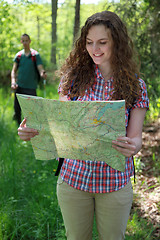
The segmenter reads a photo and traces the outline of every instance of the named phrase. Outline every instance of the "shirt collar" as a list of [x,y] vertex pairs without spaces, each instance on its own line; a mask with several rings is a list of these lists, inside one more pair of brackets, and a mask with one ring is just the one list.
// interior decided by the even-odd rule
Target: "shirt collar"
[[101,80],[105,80],[104,79],[101,73],[97,64],[94,65],[95,71],[95,72],[97,79]]
[[[104,82],[104,78],[101,73],[97,64],[94,65],[96,77],[98,80],[103,80]],[[113,81],[113,77],[112,76],[109,80],[108,78],[108,81]]]

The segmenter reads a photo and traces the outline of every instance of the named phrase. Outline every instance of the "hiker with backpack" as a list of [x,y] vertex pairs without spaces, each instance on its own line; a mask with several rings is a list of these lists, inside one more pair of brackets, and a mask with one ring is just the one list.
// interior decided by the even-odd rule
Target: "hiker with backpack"
[[[37,95],[36,91],[39,80],[41,76],[44,79],[46,79],[46,73],[43,67],[41,58],[39,54],[36,50],[30,48],[30,46],[31,40],[29,35],[25,33],[21,37],[21,42],[23,45],[24,49],[18,52],[15,57],[13,67],[11,73],[11,89],[14,90],[15,94],[14,105],[14,110],[15,112],[13,118],[15,120],[18,122],[18,126],[21,122],[21,109],[16,96],[16,93],[31,95],[35,96]],[[18,75],[16,78],[17,72],[18,70]]]

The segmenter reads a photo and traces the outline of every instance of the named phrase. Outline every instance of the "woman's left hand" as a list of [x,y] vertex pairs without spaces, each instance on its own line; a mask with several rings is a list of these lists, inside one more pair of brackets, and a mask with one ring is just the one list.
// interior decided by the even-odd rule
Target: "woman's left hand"
[[127,137],[118,137],[117,140],[113,140],[112,143],[112,147],[124,155],[124,156],[129,157],[133,156],[136,150],[136,146],[135,141],[134,142],[131,138]]

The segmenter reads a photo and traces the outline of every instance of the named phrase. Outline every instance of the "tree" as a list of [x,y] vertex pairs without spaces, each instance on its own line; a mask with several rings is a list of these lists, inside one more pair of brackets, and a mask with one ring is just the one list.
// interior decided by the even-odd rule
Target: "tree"
[[7,1],[3,0],[1,0],[0,3],[0,51],[0,79],[1,79],[0,83],[1,85],[5,85],[10,84],[9,77],[10,77],[10,73],[9,71],[11,67],[13,57],[12,59],[13,54],[14,55],[16,47],[15,48],[15,43],[18,37],[18,30],[21,25],[21,23],[18,19],[16,15],[12,14],[10,5]]
[[151,61],[153,66],[152,75],[154,72],[154,76],[155,74],[159,75],[160,73],[160,67],[159,69],[160,63],[160,54],[159,56],[160,50],[160,2],[159,0],[155,0],[154,2],[150,0],[145,0],[146,3],[148,3],[149,14],[150,18],[149,25],[149,35],[151,43],[150,47],[151,55]]
[[80,0],[76,0],[75,11],[75,20],[74,24],[73,39],[73,43],[74,43],[77,37],[79,31],[80,25]]
[[159,55],[160,47],[160,20],[159,16],[160,10],[160,0],[151,1],[153,0],[142,0],[144,1],[136,0],[129,0],[126,2],[125,0],[121,0],[119,3],[115,3],[111,5],[106,4],[105,7],[108,8],[108,5],[111,11],[116,11],[123,21],[127,26],[130,35],[134,42],[135,47],[140,58],[141,64],[141,72],[143,73],[142,77],[147,84],[148,92],[150,100],[155,104],[158,98],[160,91],[160,86],[159,82],[160,70],[159,66],[160,64],[160,59]]
[[51,62],[53,65],[55,69],[57,64],[56,61],[56,50],[57,34],[57,25],[56,21],[57,17],[57,8],[58,8],[57,6],[58,0],[52,0],[51,4],[52,2],[52,32],[51,47]]

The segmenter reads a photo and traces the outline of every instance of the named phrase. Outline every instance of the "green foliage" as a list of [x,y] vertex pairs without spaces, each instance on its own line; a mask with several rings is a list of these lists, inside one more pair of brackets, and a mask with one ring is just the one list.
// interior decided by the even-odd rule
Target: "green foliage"
[[147,113],[146,115],[146,119],[148,122],[151,121],[155,120],[159,118],[160,118],[160,98],[158,98],[154,101],[150,101],[150,109]]
[[[120,16],[127,26],[141,61],[141,71],[143,74],[142,78],[144,79],[147,85],[150,101],[152,102],[153,108],[156,108],[156,100],[159,96],[160,92],[160,80],[159,76],[160,72],[159,41],[160,22],[159,17],[160,5],[158,0],[153,2],[149,0],[130,0],[128,1],[122,0],[118,2],[102,0],[97,5],[93,4],[81,4],[80,15],[81,26],[83,25],[87,17],[98,11],[107,10],[115,11]],[[31,47],[39,51],[43,60],[46,69],[52,69],[53,67],[50,62],[51,50],[51,4],[45,1],[27,1],[15,0],[11,5],[5,0],[0,1],[0,22],[1,26],[0,31],[0,70],[1,84],[2,86],[10,84],[10,72],[13,63],[12,60],[17,51],[21,50],[20,36],[25,32],[31,36]],[[65,0],[63,4],[58,4],[57,23],[57,42],[56,46],[57,50],[57,66],[59,67],[64,60],[68,55],[72,47],[73,37],[74,13],[75,1]]]
[[136,212],[130,217],[132,218],[128,221],[127,230],[127,231],[125,240],[149,240],[153,239],[157,240],[153,237],[152,236],[155,229],[151,223],[147,223],[147,220],[139,217],[137,212]]
[[145,165],[144,164],[141,160],[141,158],[134,157],[134,159],[135,169],[136,173],[142,173],[142,169],[143,169]]
[[74,16],[74,14],[75,1],[74,0],[70,1],[71,0],[68,0],[64,2],[58,10],[57,17],[57,35],[58,39],[57,46],[57,56],[58,62],[61,61],[63,61],[68,55],[68,54],[72,47],[73,37]]
[[160,95],[160,77],[159,79],[160,71],[160,67],[159,69],[160,61],[159,53],[160,49],[159,45],[160,25],[160,20],[159,15],[160,7],[160,3],[158,0],[154,1],[146,0],[141,1],[139,0],[130,0],[126,1],[122,0],[117,3],[112,2],[112,4],[105,3],[105,1],[101,1],[104,3],[104,8],[109,10],[114,11],[119,15],[128,28],[129,34],[133,40],[136,50],[140,59],[141,65],[141,69],[142,77],[146,82],[150,100],[151,100],[152,104],[156,107],[156,100]]
[[17,41],[17,36],[21,25],[16,15],[11,13],[12,9],[11,5],[9,5],[6,1],[2,0],[3,1],[0,1],[0,45],[0,70],[1,84],[4,84],[5,82],[5,76],[7,75],[8,71],[11,67],[12,56],[13,54],[16,50],[15,42]]
[[[6,240],[11,239],[55,239],[59,231],[61,232],[63,228],[61,227],[62,219],[58,205],[56,195],[56,183],[57,179],[54,175],[57,164],[57,160],[49,161],[41,161],[35,160],[33,152],[30,143],[21,141],[17,134],[17,128],[16,123],[12,121],[13,107],[13,100],[12,96],[0,89],[0,110],[2,114],[0,114],[0,158],[1,162],[0,169],[0,239]],[[48,93],[50,88],[50,97],[57,98],[57,93],[55,94],[56,90],[47,86],[46,92]],[[43,91],[39,90],[39,94],[43,97]]]

